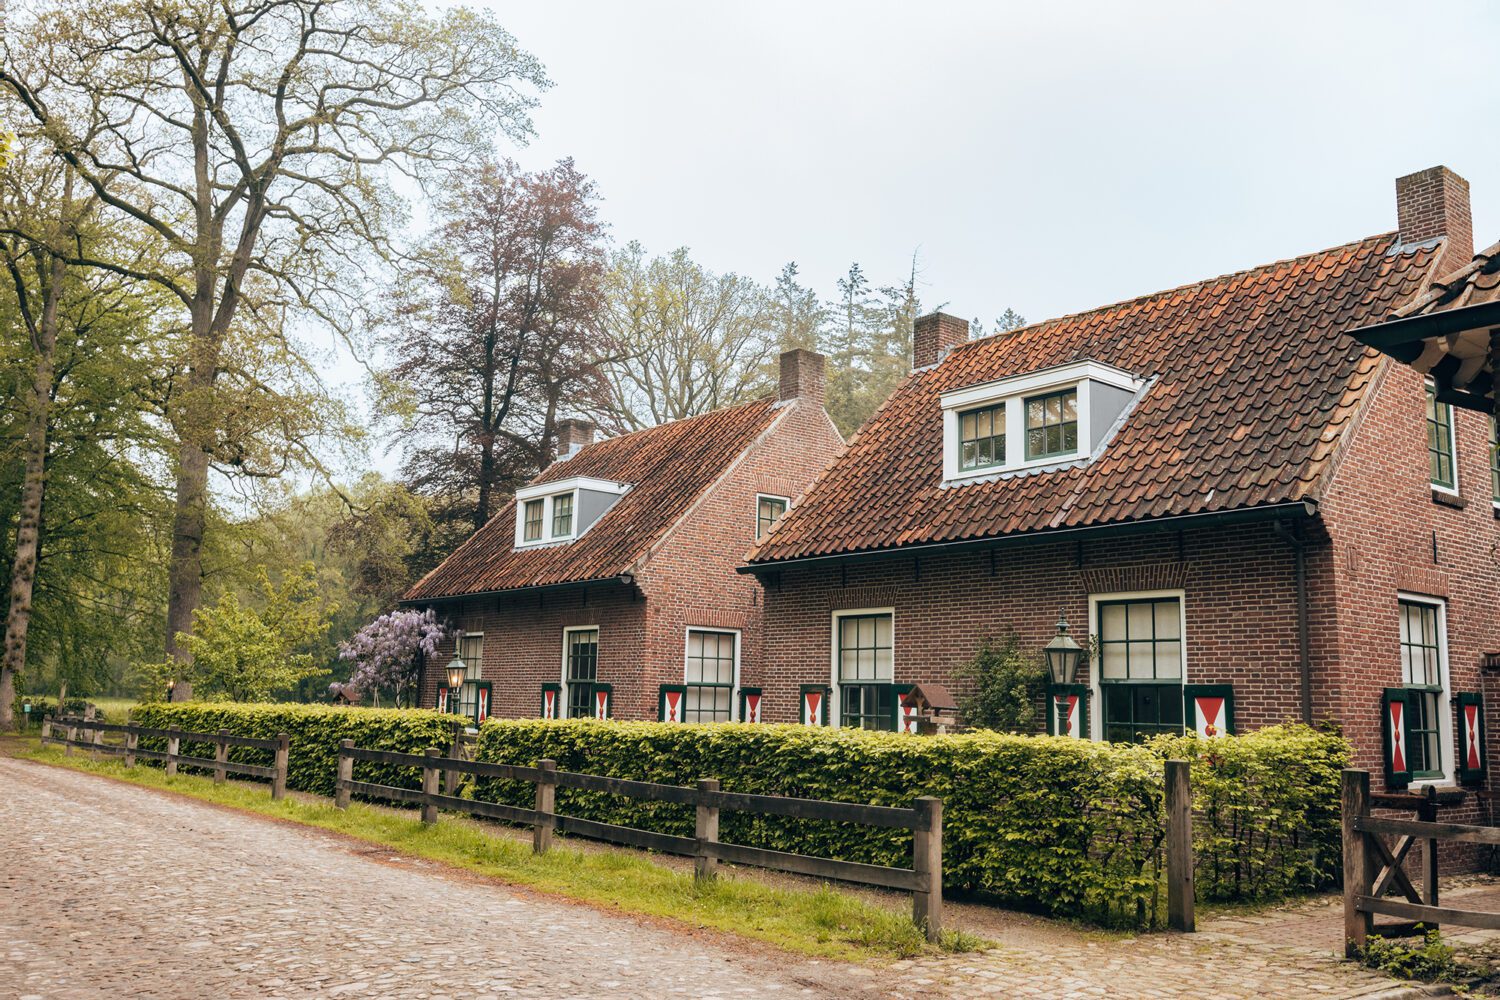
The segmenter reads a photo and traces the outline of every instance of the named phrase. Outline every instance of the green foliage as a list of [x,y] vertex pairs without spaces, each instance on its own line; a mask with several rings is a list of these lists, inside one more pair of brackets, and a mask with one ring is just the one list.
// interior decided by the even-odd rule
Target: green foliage
[[1454,949],[1443,943],[1438,928],[1427,929],[1419,945],[1372,935],[1358,954],[1359,960],[1369,967],[1398,979],[1428,982],[1460,982],[1471,978],[1479,971],[1456,958]]
[[1195,886],[1199,899],[1217,901],[1278,897],[1337,882],[1341,860],[1340,772],[1348,764],[1349,746],[1341,737],[1300,725],[1259,729],[1248,736],[1205,740],[1194,735],[1157,737],[1150,745],[1161,757],[1190,760],[1195,812]]
[[1034,731],[1039,717],[1039,707],[1045,695],[1048,676],[1040,654],[1024,648],[1015,632],[1010,630],[1003,638],[986,637],[971,660],[957,668],[958,676],[969,681],[973,693],[963,697],[961,707],[964,719],[975,727],[1008,731]]
[[[478,759],[513,763],[553,758],[560,769],[689,786],[701,777],[719,777],[725,790],[903,806],[924,793],[944,799],[944,882],[949,888],[983,893],[1011,905],[1118,926],[1151,926],[1162,917],[1164,864],[1163,761],[1162,748],[985,732],[919,738],[887,733],[771,725],[693,725],[578,721],[491,721],[482,726]],[[1200,871],[1229,872],[1237,854],[1250,853],[1258,879],[1214,883],[1216,893],[1233,886],[1239,899],[1262,898],[1326,885],[1325,818],[1337,805],[1337,784],[1327,785],[1321,775],[1342,765],[1346,744],[1302,729],[1273,728],[1214,742],[1220,756],[1247,770],[1262,753],[1285,772],[1277,782],[1265,778],[1241,791],[1207,778],[1207,752],[1195,756],[1195,777],[1205,772],[1199,803],[1207,815],[1228,815],[1239,809],[1286,816],[1300,810],[1316,828],[1305,841],[1270,852],[1250,842],[1266,829],[1253,823],[1211,826],[1213,837],[1200,836]],[[721,819],[721,835],[728,842],[847,860],[910,867],[911,835],[907,832],[728,812]],[[565,814],[680,835],[693,835],[693,812],[687,807],[560,788],[557,808]],[[476,782],[474,797],[526,804],[532,786],[496,780]],[[1305,788],[1298,780],[1304,768],[1313,776]]]
[[[446,750],[451,742],[453,716],[426,710],[366,709],[316,705],[278,704],[175,703],[139,706],[131,715],[136,724],[156,728],[175,726],[185,731],[211,733],[225,728],[235,735],[272,738],[283,732],[289,734],[288,787],[323,795],[334,794],[339,741],[349,739],[362,748],[419,754],[431,746]],[[420,789],[421,770],[356,761],[355,780]],[[229,759],[258,764],[272,764],[272,751],[231,747]],[[212,757],[211,744],[183,742],[181,753]],[[142,738],[141,747],[162,750],[162,738]]]
[[178,639],[194,657],[190,665],[173,662],[153,665],[143,670],[143,688],[149,695],[164,691],[170,678],[189,680],[200,697],[245,701],[263,700],[327,671],[305,647],[325,637],[335,608],[325,603],[318,593],[316,569],[310,561],[285,575],[280,585],[273,584],[262,566],[257,575],[262,606],[258,609],[242,605],[236,592],[226,592],[214,606],[194,610],[194,634],[179,634]]

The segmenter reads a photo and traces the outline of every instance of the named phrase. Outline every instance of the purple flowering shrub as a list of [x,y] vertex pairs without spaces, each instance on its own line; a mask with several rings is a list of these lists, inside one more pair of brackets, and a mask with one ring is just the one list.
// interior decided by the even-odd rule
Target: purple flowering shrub
[[421,665],[427,657],[435,655],[439,645],[453,635],[452,628],[439,620],[432,610],[420,611],[408,609],[389,612],[375,619],[339,647],[339,658],[353,662],[355,666],[347,686],[362,692],[391,691],[399,704],[408,692],[415,694]]

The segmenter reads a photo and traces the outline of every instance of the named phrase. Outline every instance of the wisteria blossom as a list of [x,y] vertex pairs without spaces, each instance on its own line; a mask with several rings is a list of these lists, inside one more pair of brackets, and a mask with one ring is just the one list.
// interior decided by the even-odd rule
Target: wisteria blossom
[[340,646],[339,657],[356,663],[348,685],[365,693],[381,690],[393,691],[399,704],[407,691],[416,688],[423,659],[435,655],[439,645],[452,635],[452,629],[429,611],[401,610],[390,612],[375,619]]

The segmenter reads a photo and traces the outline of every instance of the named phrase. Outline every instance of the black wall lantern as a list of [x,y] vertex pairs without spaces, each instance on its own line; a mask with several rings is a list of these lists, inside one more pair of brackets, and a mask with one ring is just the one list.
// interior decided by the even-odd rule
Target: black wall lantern
[[1069,626],[1064,616],[1060,614],[1056,634],[1044,649],[1051,680],[1054,685],[1061,686],[1072,684],[1085,650],[1069,634]]
[[466,665],[462,659],[455,657],[447,666],[447,675],[449,687],[449,707],[455,713],[460,713],[460,693],[466,677],[467,670]]

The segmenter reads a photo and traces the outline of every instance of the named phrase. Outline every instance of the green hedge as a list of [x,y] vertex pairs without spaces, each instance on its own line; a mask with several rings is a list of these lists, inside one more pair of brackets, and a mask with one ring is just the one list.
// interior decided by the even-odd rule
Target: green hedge
[[[1168,754],[1193,760],[1201,899],[1266,899],[1325,886],[1336,874],[1338,772],[1348,755],[1343,740],[1301,727],[1278,727],[1212,742],[1186,737],[1139,746],[984,732],[921,738],[884,733],[769,725],[688,726],[662,723],[497,721],[482,726],[478,759],[518,764],[551,757],[563,769],[689,786],[699,777],[719,777],[725,790],[900,806],[925,793],[943,798],[945,886],[988,895],[1004,903],[1111,925],[1157,925],[1163,908],[1163,762]],[[726,813],[720,820],[725,841],[856,861],[910,867],[910,833],[840,824]],[[558,792],[559,812],[685,836],[694,831],[691,808],[564,789]],[[528,804],[531,785],[481,780],[473,791],[477,798]]]
[[[282,732],[289,733],[288,787],[329,796],[334,795],[339,741],[350,738],[358,747],[421,754],[427,747],[449,748],[454,716],[425,710],[352,708],[323,705],[275,704],[197,703],[139,705],[132,714],[132,722],[157,729],[175,726],[186,731],[213,732],[226,728],[234,735],[271,738]],[[420,789],[421,770],[356,761],[354,775],[357,780]],[[229,759],[268,765],[272,762],[272,751],[233,746]],[[196,756],[213,757],[212,745],[184,743],[180,751]],[[163,739],[141,740],[142,747],[162,750]]]

